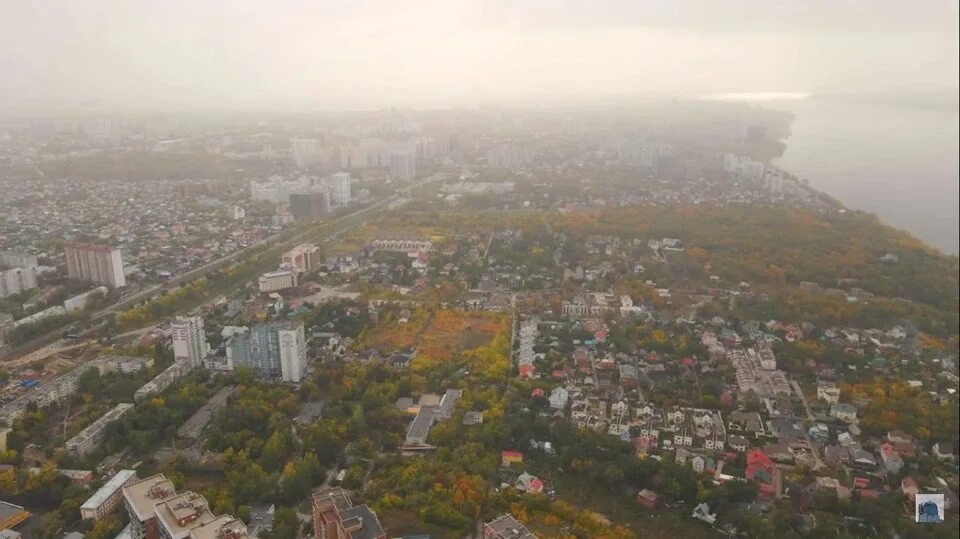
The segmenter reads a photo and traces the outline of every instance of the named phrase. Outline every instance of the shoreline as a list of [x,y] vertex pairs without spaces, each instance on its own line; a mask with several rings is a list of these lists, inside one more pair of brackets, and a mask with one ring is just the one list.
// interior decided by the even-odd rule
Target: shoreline
[[[760,107],[790,114],[786,135],[777,140],[785,145],[782,155],[769,159],[770,164],[796,177],[811,189],[837,203],[844,209],[872,215],[881,223],[906,233],[946,256],[960,256],[957,227],[958,205],[951,205],[951,195],[956,198],[957,175],[951,176],[950,167],[957,159],[944,146],[950,137],[943,135],[944,125],[932,120],[943,120],[948,111],[939,107],[921,107],[880,99],[867,101],[839,96],[816,95],[805,99],[752,103]],[[873,119],[868,115],[875,112],[880,116],[887,115],[906,124],[920,124],[917,129],[879,130],[888,126],[874,125],[890,119]],[[899,140],[907,136],[903,131],[918,135],[919,141],[913,144]],[[858,116],[866,117],[865,126],[846,120]],[[882,152],[890,147],[900,151]]]

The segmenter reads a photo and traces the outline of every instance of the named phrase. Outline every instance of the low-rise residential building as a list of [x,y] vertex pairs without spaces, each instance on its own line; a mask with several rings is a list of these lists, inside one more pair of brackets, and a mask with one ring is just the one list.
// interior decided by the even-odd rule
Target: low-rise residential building
[[857,419],[857,408],[853,405],[846,403],[839,403],[831,405],[830,416],[849,423],[855,422]]
[[80,506],[81,518],[97,521],[113,512],[123,499],[123,488],[137,481],[136,470],[123,469],[119,471],[112,477],[95,493]]
[[569,393],[564,387],[556,387],[551,392],[549,396],[549,403],[551,408],[557,410],[561,410],[565,409],[569,398]]
[[185,361],[175,361],[172,365],[142,386],[134,393],[134,398],[135,402],[140,402],[151,395],[161,393],[176,381],[186,375],[190,369],[190,365]]
[[516,480],[514,485],[517,490],[521,492],[529,492],[542,493],[544,489],[544,485],[542,480],[535,476],[524,471]]
[[637,493],[637,501],[643,506],[651,510],[656,509],[659,499],[659,497],[656,492],[648,489],[644,489]]
[[134,405],[130,403],[120,403],[106,413],[71,439],[67,441],[65,445],[68,452],[75,456],[81,457],[86,455],[93,451],[99,446],[103,439],[107,426],[121,418],[133,409]]
[[739,452],[745,452],[750,446],[750,442],[744,436],[736,435],[730,435],[727,440],[727,445],[732,449]]
[[98,296],[102,297],[109,293],[107,286],[101,286],[89,291],[69,298],[64,301],[63,306],[66,313],[76,313],[85,309],[91,299]]
[[839,402],[840,390],[835,383],[822,381],[818,384],[817,391],[817,395],[818,399],[829,404],[836,404]]
[[888,442],[886,442],[880,445],[879,452],[880,458],[886,470],[890,473],[897,474],[902,468],[904,463],[902,458],[893,445]]
[[381,251],[406,253],[425,252],[429,252],[433,246],[431,241],[420,239],[374,239],[368,245],[375,250]]
[[509,466],[516,463],[522,463],[524,456],[522,452],[507,450],[501,451],[501,460],[503,466]]
[[505,514],[483,524],[482,533],[482,539],[536,539],[537,536],[519,522],[510,514]]
[[14,528],[30,518],[32,514],[21,506],[6,502],[0,500],[0,529],[10,529]]

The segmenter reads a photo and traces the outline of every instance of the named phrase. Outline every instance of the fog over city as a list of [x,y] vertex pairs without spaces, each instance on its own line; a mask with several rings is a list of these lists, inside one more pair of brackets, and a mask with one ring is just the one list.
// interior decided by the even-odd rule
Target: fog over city
[[0,539],[534,539],[960,537],[960,68],[959,0],[0,0]]
[[260,2],[241,0],[227,2],[96,0],[77,2],[39,0],[0,4],[0,104],[5,108],[107,106],[141,110],[249,107],[351,107],[468,105],[489,102],[539,103],[597,98],[629,98],[652,95],[695,96],[729,92],[856,92],[955,91],[958,77],[957,3],[948,0],[771,2],[763,0],[528,0],[449,0],[443,1],[347,0]]

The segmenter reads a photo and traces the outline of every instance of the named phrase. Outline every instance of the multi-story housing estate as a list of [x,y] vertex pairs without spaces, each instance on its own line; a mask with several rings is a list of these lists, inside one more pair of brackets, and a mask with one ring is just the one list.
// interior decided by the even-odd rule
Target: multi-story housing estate
[[9,424],[21,415],[29,403],[35,403],[39,408],[62,402],[77,391],[79,378],[87,369],[96,368],[102,374],[117,372],[128,374],[150,366],[153,362],[142,358],[119,356],[106,356],[90,361],[63,375],[39,386],[0,407],[0,419]]

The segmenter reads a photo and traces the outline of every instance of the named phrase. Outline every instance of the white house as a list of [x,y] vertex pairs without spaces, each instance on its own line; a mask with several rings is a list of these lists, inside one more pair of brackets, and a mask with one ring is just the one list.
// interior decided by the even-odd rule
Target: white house
[[843,403],[832,404],[830,411],[831,416],[847,422],[855,422],[857,419],[857,408],[851,404]]
[[549,398],[550,407],[553,409],[561,410],[566,407],[569,397],[569,393],[564,387],[556,387],[551,392]]

